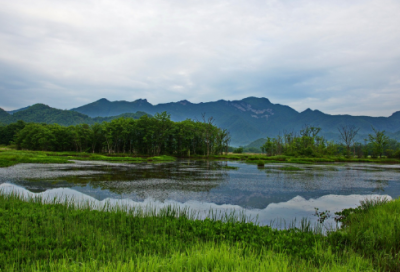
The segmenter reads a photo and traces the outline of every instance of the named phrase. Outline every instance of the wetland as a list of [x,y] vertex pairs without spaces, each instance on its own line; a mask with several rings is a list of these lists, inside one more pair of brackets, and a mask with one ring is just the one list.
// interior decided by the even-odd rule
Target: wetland
[[[347,208],[354,208],[364,199],[380,196],[392,199],[400,197],[400,165],[392,165],[353,163],[291,164],[268,163],[263,167],[243,162],[229,161],[179,159],[175,161],[161,162],[140,162],[134,163],[94,161],[76,161],[66,164],[20,164],[0,169],[0,184],[12,186],[19,186],[33,193],[64,195],[71,194],[62,189],[68,188],[74,191],[74,195],[84,195],[95,201],[124,201],[130,205],[150,205],[162,207],[169,205],[184,207],[203,212],[207,210],[229,211],[236,210],[257,219],[258,224],[268,225],[279,220],[290,222],[295,219],[307,218],[315,223],[317,219],[314,215],[314,208],[335,212]],[[335,221],[331,218],[326,221],[332,225]]]
[[[41,153],[35,154],[29,160],[22,156],[22,160],[33,161],[40,155],[40,163],[20,163],[0,169],[0,269],[7,271],[182,271],[183,266],[188,271],[219,270],[236,271],[240,268],[245,271],[398,271],[400,200],[400,164],[361,163],[353,162],[301,164],[291,163],[265,163],[260,165],[250,162],[195,159],[177,159],[169,157],[132,159],[125,157],[112,157],[112,161],[90,160],[90,156],[82,158],[69,153],[60,163],[52,163],[53,158]],[[315,208],[322,214],[340,212],[342,218],[338,226],[331,216],[321,224]]]

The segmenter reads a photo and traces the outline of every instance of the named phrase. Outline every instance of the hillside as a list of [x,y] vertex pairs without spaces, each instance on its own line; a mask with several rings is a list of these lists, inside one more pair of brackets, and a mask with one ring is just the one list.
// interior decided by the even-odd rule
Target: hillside
[[229,130],[232,137],[231,146],[246,145],[260,138],[270,137],[274,137],[280,133],[294,131],[298,131],[306,124],[322,127],[321,133],[330,140],[338,140],[338,133],[337,128],[341,125],[350,124],[360,128],[359,135],[367,135],[372,132],[372,126],[380,130],[386,130],[387,132],[394,133],[400,130],[400,111],[393,114],[389,117],[377,117],[342,115],[329,115],[317,110],[308,109],[300,113],[288,106],[272,103],[266,98],[249,97],[241,100],[235,101],[218,100],[220,101],[194,104],[186,100],[181,101],[155,105],[150,104],[146,99],[140,99],[132,102],[122,101],[117,101],[111,102],[104,98],[94,102],[71,110],[93,117],[106,117],[125,113],[141,111],[153,114],[160,112],[166,111],[171,114],[171,119],[175,121],[180,121],[185,119],[202,120],[202,114],[206,113],[206,119],[212,116],[215,121],[215,125]]
[[12,118],[10,114],[9,114],[1,108],[0,109],[0,124],[8,124],[12,122]]
[[75,111],[55,109],[43,104],[35,104],[35,105],[28,107],[24,109],[15,111],[12,115],[1,109],[0,110],[0,123],[9,124],[17,121],[22,120],[26,122],[43,123],[51,124],[56,123],[65,126],[81,124],[92,124],[97,122],[110,121],[117,118],[122,117],[129,117],[137,119],[146,114],[148,114],[144,112],[128,113],[116,116],[102,117],[92,118],[84,114]]

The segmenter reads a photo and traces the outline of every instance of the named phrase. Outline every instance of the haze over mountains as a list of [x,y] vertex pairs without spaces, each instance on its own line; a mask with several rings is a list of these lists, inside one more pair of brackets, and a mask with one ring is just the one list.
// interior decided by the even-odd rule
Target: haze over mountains
[[[213,117],[217,126],[228,129],[232,137],[232,146],[246,145],[259,138],[272,137],[284,132],[298,131],[306,124],[322,127],[321,134],[329,139],[338,140],[338,132],[337,128],[341,125],[354,125],[359,128],[359,135],[366,135],[372,132],[372,126],[380,130],[384,130],[392,134],[400,131],[400,110],[387,117],[377,117],[342,115],[329,115],[317,110],[308,109],[302,112],[298,112],[288,106],[272,103],[266,98],[249,97],[238,101],[230,101],[222,100],[195,104],[185,100],[181,101],[155,105],[150,104],[146,99],[140,99],[132,102],[122,101],[109,101],[104,98],[89,104],[69,110],[73,114],[82,114],[75,117],[78,122],[85,122],[82,116],[94,118],[116,116],[127,113],[144,112],[152,115],[156,113],[165,111],[171,114],[172,121],[181,121],[189,118],[201,121],[204,113],[206,119]],[[30,108],[14,113],[13,117],[28,110]],[[4,116],[4,112],[0,116]]]

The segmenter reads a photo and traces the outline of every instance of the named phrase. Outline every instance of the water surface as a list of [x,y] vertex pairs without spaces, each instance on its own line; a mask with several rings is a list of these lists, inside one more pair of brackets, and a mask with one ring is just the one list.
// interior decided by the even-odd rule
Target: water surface
[[151,203],[162,206],[167,204],[184,205],[197,209],[241,209],[252,215],[258,215],[264,223],[279,217],[289,220],[295,216],[312,218],[314,207],[334,211],[355,206],[364,198],[380,196],[395,198],[400,196],[400,165],[349,164],[291,165],[300,168],[299,172],[283,170],[289,164],[269,164],[262,168],[249,164],[238,162],[205,161],[193,160],[179,160],[175,162],[159,163],[131,163],[84,162],[78,161],[72,164],[23,164],[0,169],[0,183],[14,184],[34,193],[39,193],[58,188],[68,188],[99,201],[107,199],[122,200],[138,205]]

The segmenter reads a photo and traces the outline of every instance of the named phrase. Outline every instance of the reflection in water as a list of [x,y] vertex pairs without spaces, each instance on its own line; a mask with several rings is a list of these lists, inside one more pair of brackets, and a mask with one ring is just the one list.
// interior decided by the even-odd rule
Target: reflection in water
[[[73,164],[63,165],[51,164],[47,165],[31,164],[23,164],[5,168],[0,168],[0,183],[9,182],[23,187],[33,192],[41,192],[54,188],[70,188],[100,200],[108,198],[121,199],[129,199],[140,202],[149,199],[164,202],[169,200],[184,203],[191,201],[197,201],[201,203],[208,203],[236,205],[244,208],[263,209],[272,203],[286,202],[299,196],[307,200],[320,198],[327,195],[367,195],[376,194],[389,195],[394,198],[400,197],[400,165],[344,164],[294,165],[302,171],[289,171],[281,169],[284,164],[268,164],[263,168],[239,162],[202,161],[198,160],[180,160],[175,162],[161,163],[139,163],[135,164],[98,162],[77,162]],[[237,167],[237,170],[229,169],[229,167]]]
[[[65,188],[52,189],[38,194],[35,194],[21,187],[8,183],[0,184],[0,190],[6,193],[14,192],[24,197],[42,196],[43,200],[52,202],[58,198],[62,203],[64,198],[73,199],[78,206],[82,204],[85,205],[90,204],[92,208],[101,209],[104,205],[113,206],[117,205],[128,208],[133,207],[136,209],[141,208],[144,212],[158,210],[167,206],[183,209],[188,208],[192,214],[195,214],[197,219],[203,219],[207,217],[215,217],[210,215],[210,211],[220,219],[225,214],[232,214],[233,211],[239,217],[242,215],[254,222],[260,225],[270,225],[277,228],[283,228],[288,227],[296,218],[298,224],[301,218],[308,218],[313,225],[317,222],[318,218],[313,216],[315,207],[319,207],[321,211],[329,210],[333,213],[349,207],[355,207],[362,199],[379,197],[379,195],[369,195],[368,197],[360,195],[351,195],[347,196],[337,195],[328,195],[315,199],[311,199],[307,200],[299,196],[285,202],[277,203],[273,203],[262,209],[245,209],[239,206],[230,204],[218,205],[214,203],[201,202],[192,200],[184,203],[177,202],[173,200],[169,200],[162,202],[151,199],[147,199],[142,202],[136,202],[129,199],[110,199],[99,201],[94,198],[71,189]],[[328,229],[335,226],[333,218],[328,218],[324,224]],[[386,197],[390,200],[392,198]]]

